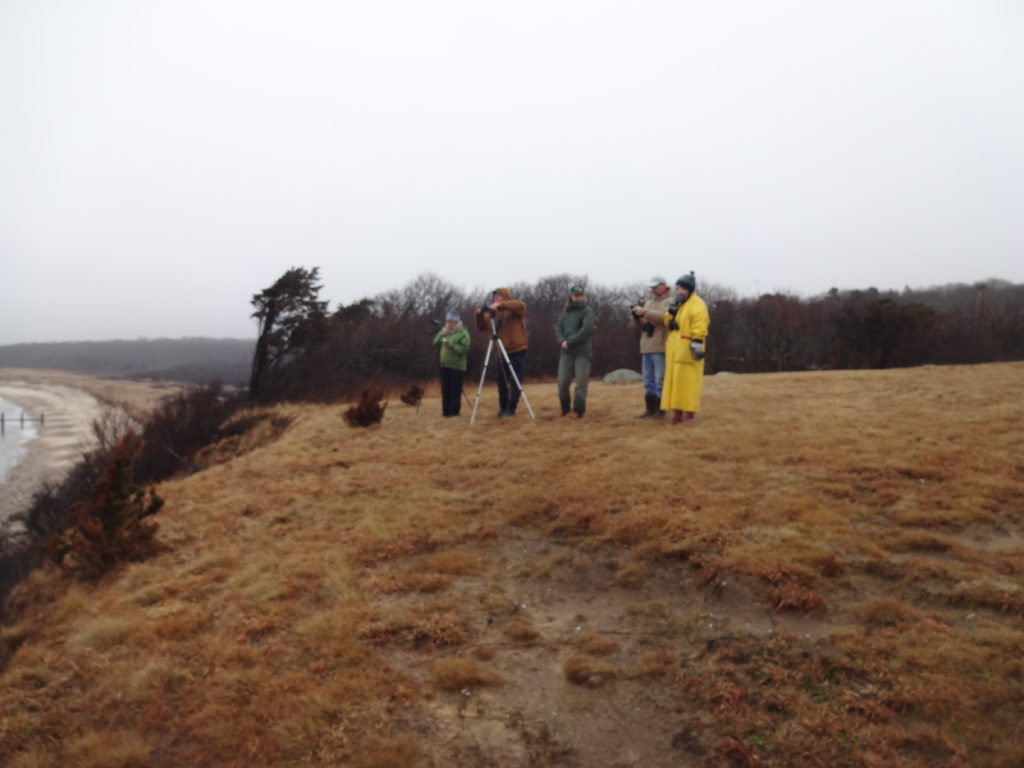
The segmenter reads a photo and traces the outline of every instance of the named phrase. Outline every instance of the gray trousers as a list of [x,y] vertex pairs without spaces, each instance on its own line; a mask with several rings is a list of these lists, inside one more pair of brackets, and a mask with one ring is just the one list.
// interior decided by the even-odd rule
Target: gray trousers
[[[557,377],[557,387],[562,413],[566,414],[571,410],[580,415],[585,414],[587,392],[592,361],[587,357],[562,350],[560,354]],[[575,377],[576,383],[574,395],[570,399],[570,384]]]

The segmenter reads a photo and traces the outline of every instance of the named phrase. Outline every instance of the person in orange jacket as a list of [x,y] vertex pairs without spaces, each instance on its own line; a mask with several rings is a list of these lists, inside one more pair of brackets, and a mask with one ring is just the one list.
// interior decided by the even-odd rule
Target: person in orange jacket
[[[491,303],[485,307],[477,308],[475,312],[476,323],[479,330],[491,333],[490,320],[494,317],[498,337],[507,352],[511,367],[520,383],[523,381],[528,343],[528,335],[526,323],[526,307],[524,302],[513,299],[510,290],[506,287],[500,287],[493,291]],[[497,414],[498,418],[508,418],[514,416],[520,396],[520,388],[516,386],[508,370],[503,356],[499,356],[498,364],[500,373],[497,377],[500,410]]]

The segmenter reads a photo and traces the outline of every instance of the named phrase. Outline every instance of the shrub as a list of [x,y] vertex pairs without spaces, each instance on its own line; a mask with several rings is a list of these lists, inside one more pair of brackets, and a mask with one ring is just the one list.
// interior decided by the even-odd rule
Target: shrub
[[67,529],[50,537],[44,546],[47,553],[57,564],[74,571],[87,578],[97,578],[121,563],[145,559],[155,551],[156,523],[144,519],[154,514],[163,506],[163,500],[150,488],[144,489],[134,484],[132,477],[133,463],[141,448],[141,443],[133,432],[128,432],[111,452],[94,486],[90,500],[76,502],[70,510],[71,524]]
[[227,432],[221,427],[240,407],[242,400],[239,396],[225,395],[219,385],[195,388],[166,399],[144,420],[143,441],[133,466],[135,480],[141,483],[162,481],[184,470],[194,470],[194,459],[199,450],[220,440]]
[[383,392],[379,390],[364,390],[358,404],[347,409],[343,415],[346,422],[353,427],[367,427],[379,423],[382,419],[387,403],[381,403],[384,396]]
[[418,408],[425,393],[424,389],[417,385],[412,385],[400,397],[401,401],[407,405],[416,407]]

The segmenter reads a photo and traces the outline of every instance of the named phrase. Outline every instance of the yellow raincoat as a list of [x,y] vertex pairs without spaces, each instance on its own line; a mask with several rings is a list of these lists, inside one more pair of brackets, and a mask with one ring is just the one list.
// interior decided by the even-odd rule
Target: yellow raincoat
[[[666,366],[661,403],[662,410],[699,412],[705,359],[695,360],[690,349],[691,340],[701,340],[706,342],[710,320],[707,308],[703,301],[694,291],[676,312],[675,319],[680,329],[669,331],[666,340]],[[666,312],[663,322],[667,326],[673,315]]]

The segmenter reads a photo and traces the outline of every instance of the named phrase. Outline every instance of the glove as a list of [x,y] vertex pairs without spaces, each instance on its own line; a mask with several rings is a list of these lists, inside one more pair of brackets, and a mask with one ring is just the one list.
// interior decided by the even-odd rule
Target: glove
[[668,326],[669,330],[674,331],[679,330],[679,326],[674,317],[669,322]]
[[705,354],[702,340],[695,339],[690,342],[690,350],[694,359],[699,361],[704,358]]

